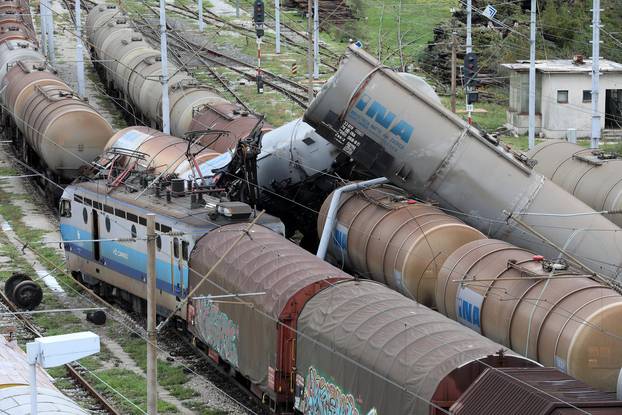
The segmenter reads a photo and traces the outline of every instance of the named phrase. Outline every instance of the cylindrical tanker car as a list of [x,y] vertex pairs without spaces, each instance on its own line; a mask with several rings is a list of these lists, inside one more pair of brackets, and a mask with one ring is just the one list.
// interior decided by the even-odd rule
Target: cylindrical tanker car
[[443,265],[437,281],[437,306],[439,311],[493,340],[506,346],[547,366],[554,366],[576,378],[602,390],[611,391],[620,390],[622,359],[622,295],[585,275],[569,269],[563,263],[545,260],[540,256],[502,241],[489,239],[482,239],[465,244],[449,256]]
[[78,176],[81,167],[89,163],[102,152],[105,144],[113,133],[109,123],[81,97],[76,96],[67,84],[57,77],[53,69],[47,67],[45,57],[39,52],[36,35],[27,1],[7,1],[0,4],[0,87],[2,104],[3,124],[8,127],[4,130],[13,141],[17,151],[26,162],[56,182],[67,182]]
[[[26,354],[20,348],[16,341],[11,339],[7,340],[4,335],[0,335],[0,375],[0,414],[30,414],[31,380],[30,376],[31,370]],[[63,394],[55,387],[47,373],[37,364],[36,372],[38,408],[42,414],[54,413],[72,415],[86,415],[91,412],[83,409],[68,397]]]
[[[161,85],[159,79],[162,73],[162,67],[160,51],[153,48],[140,33],[134,30],[129,19],[114,5],[100,5],[93,8],[88,15],[86,27],[88,37],[91,41],[92,52],[98,59],[100,63],[96,65],[109,88],[113,90],[128,103],[129,112],[137,115],[150,126],[158,128],[162,125],[161,108]],[[230,103],[212,88],[200,85],[190,75],[173,64],[169,63],[169,94],[171,129],[173,135],[181,137],[190,132],[195,132],[197,137],[211,148],[220,152],[235,147],[238,141],[249,136],[261,121],[260,117],[250,113],[240,106]],[[209,130],[225,130],[229,132],[220,138]],[[264,125],[263,130],[269,130],[270,126]],[[232,123],[235,127],[229,128]]]
[[605,153],[600,150],[587,149],[569,142],[558,140],[548,140],[529,151],[526,155],[538,162],[534,169],[542,174],[593,208],[598,211],[618,212],[614,214],[607,214],[608,218],[618,225],[622,225],[622,174],[622,160],[614,155]]
[[[431,307],[435,306],[436,279],[446,258],[458,248],[468,242],[486,237],[482,233],[435,207],[414,201],[406,197],[405,193],[391,186],[384,185],[372,189],[343,194],[336,215],[336,224],[329,248],[334,260],[361,275],[385,284],[420,303]],[[331,194],[323,204],[318,217],[318,234],[322,234],[327,214],[333,195]]]
[[542,175],[534,171],[516,155],[505,150],[493,140],[486,137],[393,71],[356,46],[350,46],[334,78],[327,82],[305,113],[304,119],[324,137],[376,176],[385,177],[397,185],[424,198],[436,201],[444,208],[460,212],[466,222],[492,237],[503,239],[524,247],[535,246],[549,257],[559,252],[511,219],[517,218],[588,265],[592,270],[617,279],[621,278],[622,252],[622,234],[620,228]]

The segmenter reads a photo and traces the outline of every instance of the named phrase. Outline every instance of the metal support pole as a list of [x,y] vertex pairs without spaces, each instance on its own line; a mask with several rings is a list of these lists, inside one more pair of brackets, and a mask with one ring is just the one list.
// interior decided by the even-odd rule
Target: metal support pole
[[537,8],[536,0],[531,0],[530,23],[530,56],[529,79],[528,125],[528,148],[531,149],[535,146],[535,118],[536,96],[536,70],[535,66],[536,54],[536,18]]
[[149,415],[157,414],[157,353],[156,344],[157,340],[156,323],[156,250],[155,214],[150,213],[146,215],[147,223],[147,253],[148,257],[147,280],[147,334],[148,338],[147,351],[147,407]]
[[81,0],[75,0],[75,12],[76,35],[76,66],[78,89],[78,93],[81,97],[85,97],[86,93],[85,88],[84,61],[83,48],[83,44],[81,34]]
[[312,51],[313,47],[312,28],[312,0],[307,0],[307,34],[308,38],[307,59],[308,88],[308,97],[309,105],[312,101],[314,96],[313,89],[313,60]]
[[263,94],[264,90],[263,85],[263,80],[261,68],[261,37],[257,37],[256,39],[257,45],[257,72],[256,77],[257,89],[257,93],[259,94]]
[[[467,0],[466,13],[467,13],[466,32],[466,53],[472,53],[472,0]],[[471,92],[472,88],[471,86],[466,86],[466,92],[465,102],[467,113],[467,118],[468,124],[472,124],[472,113],[473,105],[468,103],[469,92]]]
[[335,221],[340,201],[341,196],[343,193],[350,192],[367,188],[380,184],[386,183],[389,181],[384,177],[382,177],[346,185],[335,190],[332,197],[318,248],[316,256],[322,259],[324,259],[326,255],[333,230],[335,225]]
[[37,369],[36,364],[36,360],[34,363],[30,363],[30,382],[31,404],[31,415],[37,415],[38,411],[37,404],[37,386],[36,373]]
[[319,0],[313,0],[313,8],[314,12],[313,17],[313,52],[314,56],[313,63],[314,61],[313,74],[313,78],[318,80],[319,76],[319,67],[320,63],[319,50]]
[[199,31],[203,32],[204,30],[203,10],[203,2],[202,0],[198,0],[198,23]]
[[455,30],[452,34],[452,41],[451,64],[451,109],[454,114],[456,111],[456,72],[457,58],[456,53],[457,55],[456,48],[456,33]]
[[467,14],[466,19],[466,53],[472,53],[472,0],[467,0],[466,12]]
[[240,16],[240,0],[236,0],[236,17],[239,18]]
[[275,45],[275,53],[280,55],[281,51],[281,38],[280,15],[280,0],[275,0],[275,38],[276,36]]
[[601,135],[601,116],[599,112],[599,78],[600,64],[599,66],[600,55],[599,51],[600,47],[600,0],[593,0],[592,43],[592,89],[591,93],[592,113],[591,136],[591,148],[598,148]]
[[160,0],[160,23],[161,45],[161,57],[162,73],[161,77],[162,89],[162,131],[166,134],[170,134],[170,119],[168,82],[169,84],[167,42],[166,19],[166,0]]
[[45,0],[46,26],[47,45],[48,59],[53,66],[56,62],[55,53],[54,25],[53,12],[52,14],[51,4],[49,0]]
[[47,35],[46,37],[47,27],[45,9],[45,1],[41,0],[40,3],[39,16],[40,18],[39,22],[39,26],[41,31],[41,50],[43,54],[47,56]]

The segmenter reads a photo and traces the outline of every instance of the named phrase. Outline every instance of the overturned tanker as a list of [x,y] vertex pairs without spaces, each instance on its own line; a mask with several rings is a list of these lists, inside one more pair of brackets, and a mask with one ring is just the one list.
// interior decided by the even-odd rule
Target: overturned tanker
[[[316,131],[373,174],[386,177],[395,184],[426,199],[437,201],[443,208],[454,212],[467,222],[492,237],[509,241],[520,246],[536,249],[548,256],[558,255],[559,251],[535,235],[535,231],[597,272],[618,279],[622,262],[622,233],[616,225],[532,169],[526,157],[509,152],[493,139],[485,136],[434,100],[420,87],[387,68],[361,49],[351,45],[334,77],[326,83],[303,117]],[[519,226],[513,217],[529,227]]]

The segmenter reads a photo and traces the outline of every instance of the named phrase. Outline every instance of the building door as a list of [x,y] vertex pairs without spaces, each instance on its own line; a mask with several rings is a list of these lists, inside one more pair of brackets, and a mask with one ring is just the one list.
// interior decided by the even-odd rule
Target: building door
[[605,99],[605,129],[622,129],[622,89],[607,89]]

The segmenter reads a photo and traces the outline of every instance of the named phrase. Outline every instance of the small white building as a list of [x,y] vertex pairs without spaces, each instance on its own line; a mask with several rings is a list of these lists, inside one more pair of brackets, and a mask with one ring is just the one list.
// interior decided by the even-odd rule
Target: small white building
[[[569,129],[576,129],[577,137],[589,137],[591,133],[591,72],[592,62],[576,56],[574,60],[541,60],[536,62],[536,133],[548,138],[565,138]],[[608,136],[622,137],[622,64],[602,59],[600,65],[601,74],[600,78],[599,111],[601,115],[601,134],[604,138]],[[507,114],[508,124],[519,134],[526,134],[528,130],[528,119],[529,83],[528,79],[529,61],[519,61],[515,63],[501,65],[510,70],[510,96]]]

